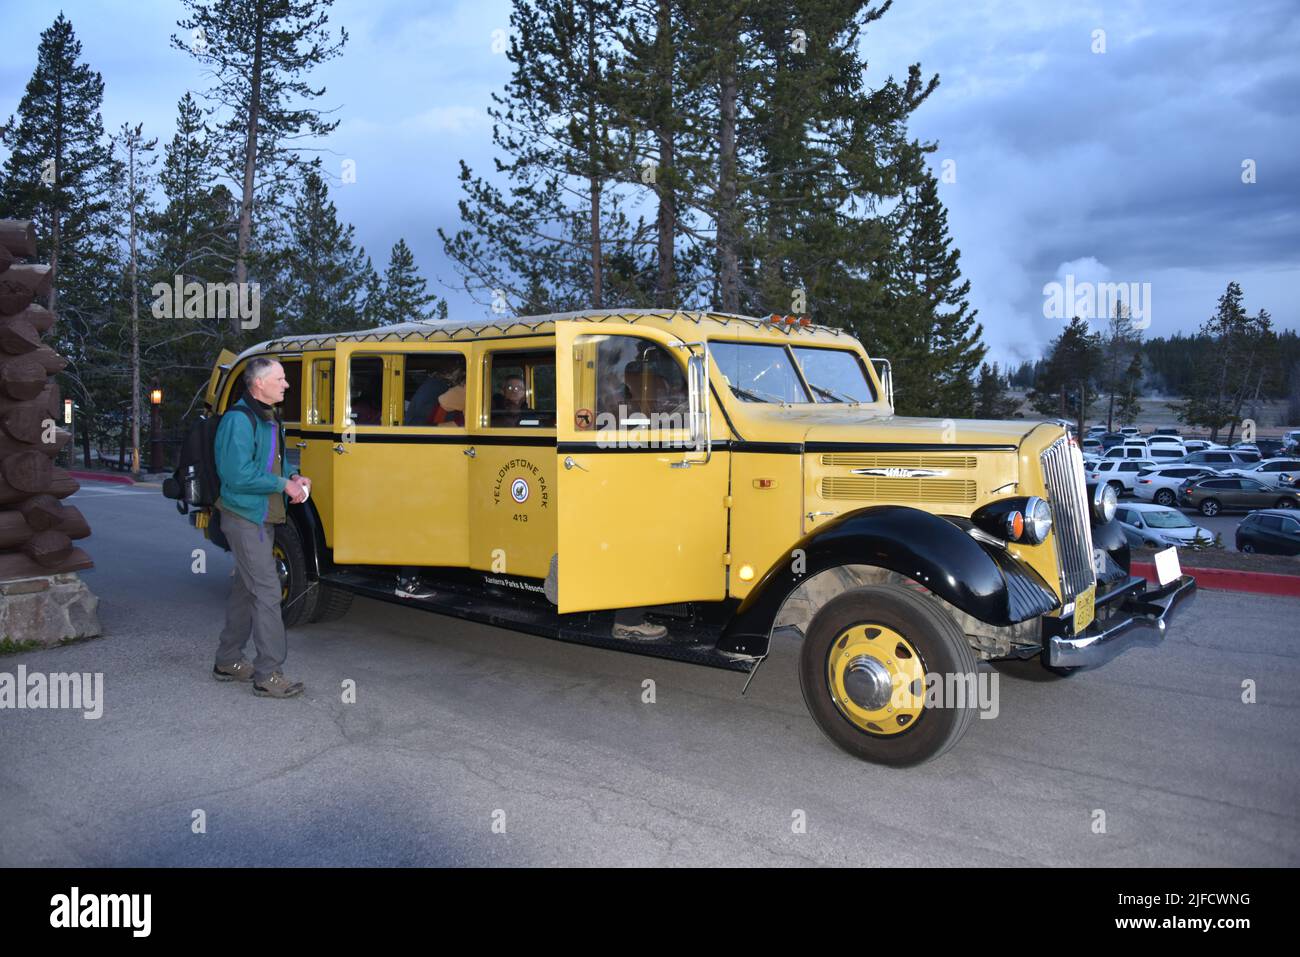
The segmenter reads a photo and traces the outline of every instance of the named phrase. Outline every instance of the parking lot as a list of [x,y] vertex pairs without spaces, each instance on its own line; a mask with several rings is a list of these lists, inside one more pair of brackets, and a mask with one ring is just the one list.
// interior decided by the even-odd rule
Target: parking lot
[[[549,641],[360,599],[344,621],[293,630],[287,672],[308,684],[303,698],[274,702],[207,677],[227,589],[229,558],[209,547],[206,574],[192,573],[192,551],[203,543],[156,490],[89,483],[75,498],[96,532],[87,544],[99,565],[84,577],[99,596],[107,637],[48,651],[0,657],[0,669],[103,672],[105,711],[97,721],[69,711],[0,711],[0,865],[307,864],[870,865],[1296,865],[1300,860],[1300,663],[1294,628],[1300,601],[1206,592],[1196,597],[1161,647],[1133,650],[1099,671],[1047,682],[1035,668],[999,671],[999,714],[975,723],[957,749],[922,767],[898,771],[856,762],[823,738],[805,711],[797,684],[795,644],[783,640],[742,698],[743,676]],[[341,700],[346,680],[356,682],[356,704]],[[1243,682],[1253,682],[1258,703],[1243,703]],[[207,833],[193,833],[195,811],[202,811]],[[654,681],[654,704],[644,701],[646,680]]]

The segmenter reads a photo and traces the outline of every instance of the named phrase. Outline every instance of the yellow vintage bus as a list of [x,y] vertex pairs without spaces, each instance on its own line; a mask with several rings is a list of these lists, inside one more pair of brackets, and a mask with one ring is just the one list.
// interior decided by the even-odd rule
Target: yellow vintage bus
[[[847,333],[800,319],[683,311],[604,310],[487,321],[411,323],[341,334],[279,338],[218,360],[205,398],[209,415],[224,411],[242,393],[241,369],[255,355],[278,358],[291,384],[282,408],[291,460],[312,482],[312,494],[276,536],[287,625],[339,618],[356,594],[394,602],[397,569],[417,568],[434,593],[406,605],[558,639],[753,674],[781,627],[800,640],[800,683],[814,721],[836,744],[860,758],[899,766],[924,762],[956,743],[976,711],[976,696],[951,693],[974,681],[979,661],[1038,658],[1052,676],[1101,663],[1135,642],[1159,640],[1174,601],[1194,591],[1194,580],[1179,573],[1159,588],[1129,574],[1128,548],[1114,518],[1114,491],[1086,486],[1078,447],[1060,422],[910,419],[894,415],[890,369]],[[657,639],[615,638],[611,628],[614,611],[633,608],[667,631]],[[202,508],[191,519],[219,540]]]

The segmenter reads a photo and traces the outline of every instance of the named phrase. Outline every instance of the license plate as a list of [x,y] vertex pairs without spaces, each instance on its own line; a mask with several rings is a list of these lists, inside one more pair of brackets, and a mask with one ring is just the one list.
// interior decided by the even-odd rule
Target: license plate
[[1092,623],[1095,617],[1095,584],[1075,598],[1074,625],[1074,633],[1080,633]]

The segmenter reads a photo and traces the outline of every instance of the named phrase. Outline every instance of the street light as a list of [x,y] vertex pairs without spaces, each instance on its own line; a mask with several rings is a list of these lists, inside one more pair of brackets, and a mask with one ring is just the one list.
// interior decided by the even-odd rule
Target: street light
[[153,389],[150,394],[151,406],[151,429],[150,471],[157,473],[164,470],[161,416],[161,406],[164,392],[160,389]]

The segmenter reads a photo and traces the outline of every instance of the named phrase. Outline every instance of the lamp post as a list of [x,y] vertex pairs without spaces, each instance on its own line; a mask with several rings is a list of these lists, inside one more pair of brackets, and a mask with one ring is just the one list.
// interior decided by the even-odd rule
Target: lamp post
[[157,473],[164,470],[163,459],[163,448],[161,418],[161,408],[163,393],[161,389],[153,389],[150,394],[151,404],[151,421],[150,428],[151,438],[150,461],[150,471]]

